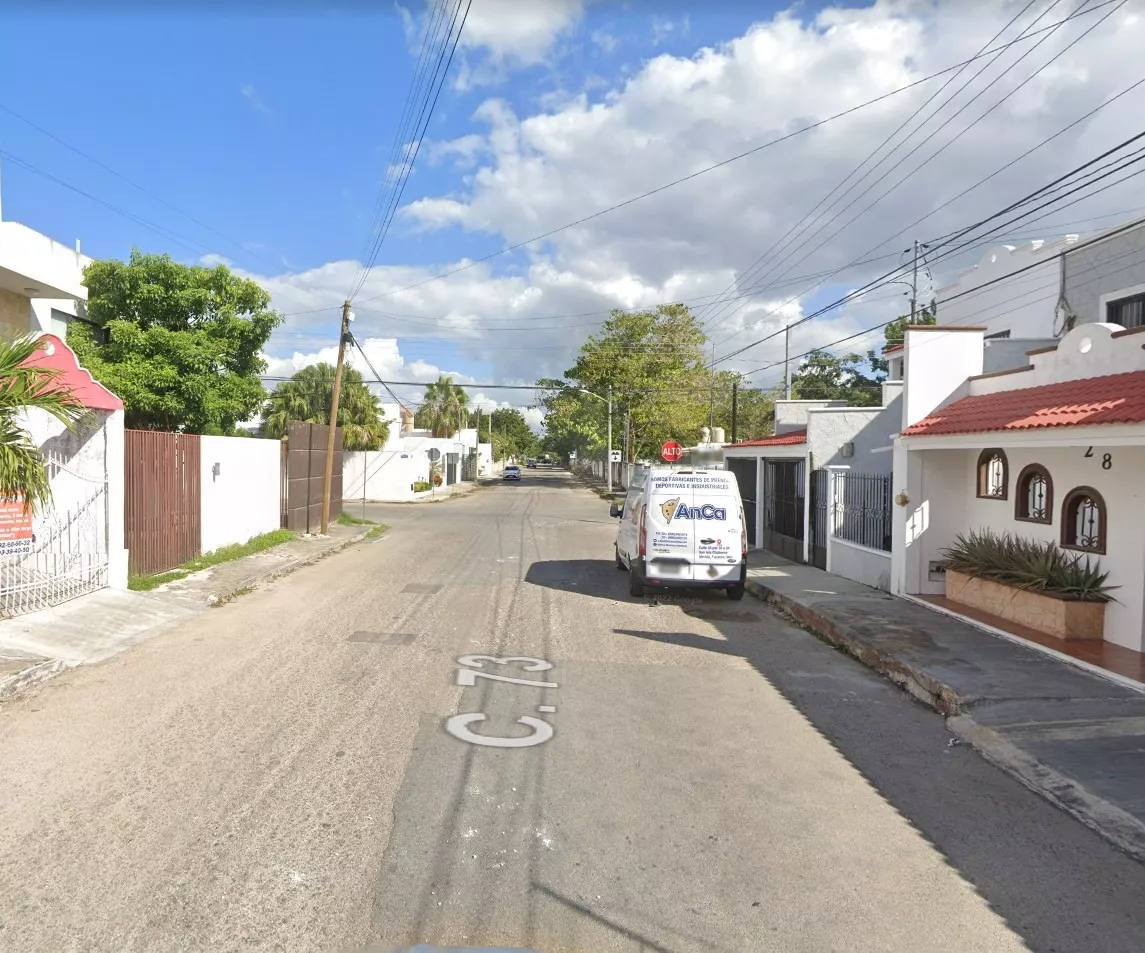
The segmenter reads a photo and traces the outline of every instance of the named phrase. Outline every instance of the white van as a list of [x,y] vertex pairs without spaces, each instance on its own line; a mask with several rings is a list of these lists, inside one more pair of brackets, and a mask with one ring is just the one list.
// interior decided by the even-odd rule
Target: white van
[[724,588],[732,600],[743,599],[746,584],[747,536],[742,503],[736,478],[729,471],[709,469],[675,469],[655,467],[648,469],[640,486],[632,486],[622,506],[611,504],[610,515],[620,518],[615,547],[617,569],[629,571],[631,595],[642,596],[649,587]]

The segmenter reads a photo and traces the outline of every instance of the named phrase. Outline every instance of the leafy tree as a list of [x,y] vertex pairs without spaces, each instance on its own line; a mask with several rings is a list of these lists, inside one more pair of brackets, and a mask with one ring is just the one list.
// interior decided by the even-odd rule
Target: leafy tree
[[419,428],[429,429],[435,437],[450,437],[457,433],[463,421],[467,419],[468,397],[464,389],[447,376],[440,376],[437,381],[427,386],[423,401],[415,416],[415,422]]
[[129,428],[229,435],[238,423],[255,416],[267,396],[259,376],[267,367],[261,355],[270,334],[282,321],[281,315],[269,309],[270,297],[257,283],[234,275],[227,267],[184,266],[165,255],[143,254],[134,249],[127,263],[111,259],[93,262],[85,271],[84,282],[88,290],[87,312],[103,333],[94,335],[75,321],[69,327],[68,342],[88,371],[124,401],[126,424]]
[[32,337],[22,337],[14,340],[0,338],[0,498],[7,500],[23,499],[25,513],[34,512],[51,502],[51,488],[41,452],[21,423],[20,416],[28,410],[39,409],[73,430],[86,412],[68,388],[58,382],[58,371],[29,365],[42,344]]
[[872,350],[864,357],[856,352],[839,357],[817,349],[808,355],[791,381],[792,398],[804,400],[844,400],[853,406],[878,406],[881,402],[880,384],[885,378],[885,369],[872,371],[869,377],[865,368],[872,366],[878,360]]
[[[482,415],[481,432],[482,439],[492,443],[494,458],[500,460],[511,458],[521,460],[536,455],[539,451],[539,439],[529,426],[522,412],[515,408],[497,408],[490,414]],[[468,426],[477,426],[476,414]]]
[[613,311],[599,332],[582,345],[576,364],[560,379],[545,379],[538,382],[538,403],[545,411],[546,449],[553,453],[600,452],[606,446],[607,406],[603,399],[612,387],[614,448],[622,447],[624,421],[630,421],[629,459],[652,456],[667,439],[693,442],[708,419],[712,377],[706,367],[704,351],[706,337],[698,321],[685,305],[673,304],[642,312]]
[[737,441],[756,439],[771,435],[774,431],[774,400],[783,396],[782,386],[766,390],[747,387],[740,374],[732,372],[724,372],[717,375],[713,418],[715,426],[724,428],[726,438],[730,442],[732,438],[732,383],[739,384],[736,396],[736,432],[735,437]]
[[[291,421],[329,424],[335,366],[319,363],[302,369],[288,382],[281,384],[271,395],[264,408],[262,429],[265,436],[278,439],[285,435]],[[383,420],[378,399],[364,382],[362,374],[354,368],[344,367],[339,401],[338,422],[343,431],[344,448],[351,451],[379,450],[389,438],[389,422]]]

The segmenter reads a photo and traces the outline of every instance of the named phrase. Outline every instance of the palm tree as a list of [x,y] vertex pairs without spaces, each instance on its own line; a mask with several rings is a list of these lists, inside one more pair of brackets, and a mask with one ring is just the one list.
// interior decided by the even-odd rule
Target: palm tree
[[[262,429],[266,437],[281,439],[292,421],[328,424],[335,368],[329,364],[319,363],[302,369],[273,392],[264,410]],[[343,371],[343,379],[339,401],[338,424],[343,429],[344,449],[354,451],[381,449],[389,438],[389,423],[381,418],[378,399],[370,390],[357,370],[347,367]]]
[[463,421],[467,418],[468,396],[462,387],[454,383],[451,377],[440,376],[437,381],[427,386],[423,402],[417,414],[419,426],[430,429],[434,437],[449,437],[458,432]]
[[42,347],[42,342],[30,336],[14,339],[0,339],[0,498],[7,500],[23,499],[25,512],[34,512],[51,502],[51,488],[41,452],[19,420],[21,414],[32,409],[44,411],[71,430],[86,412],[69,388],[58,382],[59,371],[33,366],[28,363]]

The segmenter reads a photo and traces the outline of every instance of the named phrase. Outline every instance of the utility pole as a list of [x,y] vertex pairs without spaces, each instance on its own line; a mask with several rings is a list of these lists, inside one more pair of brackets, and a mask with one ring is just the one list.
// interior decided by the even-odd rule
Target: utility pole
[[715,344],[713,340],[711,354],[712,353],[710,371],[711,375],[710,386],[709,417],[709,429],[714,428],[714,399],[715,377],[714,365],[715,363]]
[[608,413],[608,456],[607,463],[608,473],[607,490],[610,496],[612,492],[612,463],[611,459],[612,447],[612,385],[610,384],[608,388],[608,399],[607,403]]
[[913,252],[910,309],[910,316],[909,323],[913,326],[916,322],[917,300],[917,288],[918,260],[920,243],[916,238],[913,242]]
[[785,399],[790,400],[791,396],[790,359],[790,339],[789,334],[791,325],[787,325],[784,330],[785,362],[784,378],[785,386]]
[[737,438],[737,423],[738,401],[738,382],[733,382],[732,386],[731,407],[731,419],[730,442],[735,445]]
[[346,299],[343,306],[340,337],[332,395],[330,418],[325,461],[320,531],[323,536],[328,532],[330,511],[333,461],[345,348],[351,319],[350,300]]

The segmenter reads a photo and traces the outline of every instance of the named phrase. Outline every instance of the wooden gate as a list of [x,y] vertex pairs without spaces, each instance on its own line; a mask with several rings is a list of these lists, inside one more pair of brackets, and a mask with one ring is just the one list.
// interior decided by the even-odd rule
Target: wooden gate
[[[296,532],[313,534],[320,532],[326,446],[329,426],[302,422],[290,422],[285,446],[285,464],[283,468],[282,526]],[[342,513],[342,481],[343,431],[338,427],[335,432],[335,447],[331,485],[330,522],[336,521]]]
[[129,573],[134,576],[154,574],[172,569],[199,555],[201,549],[200,436],[188,434],[127,430],[125,434],[125,544],[129,551]]

